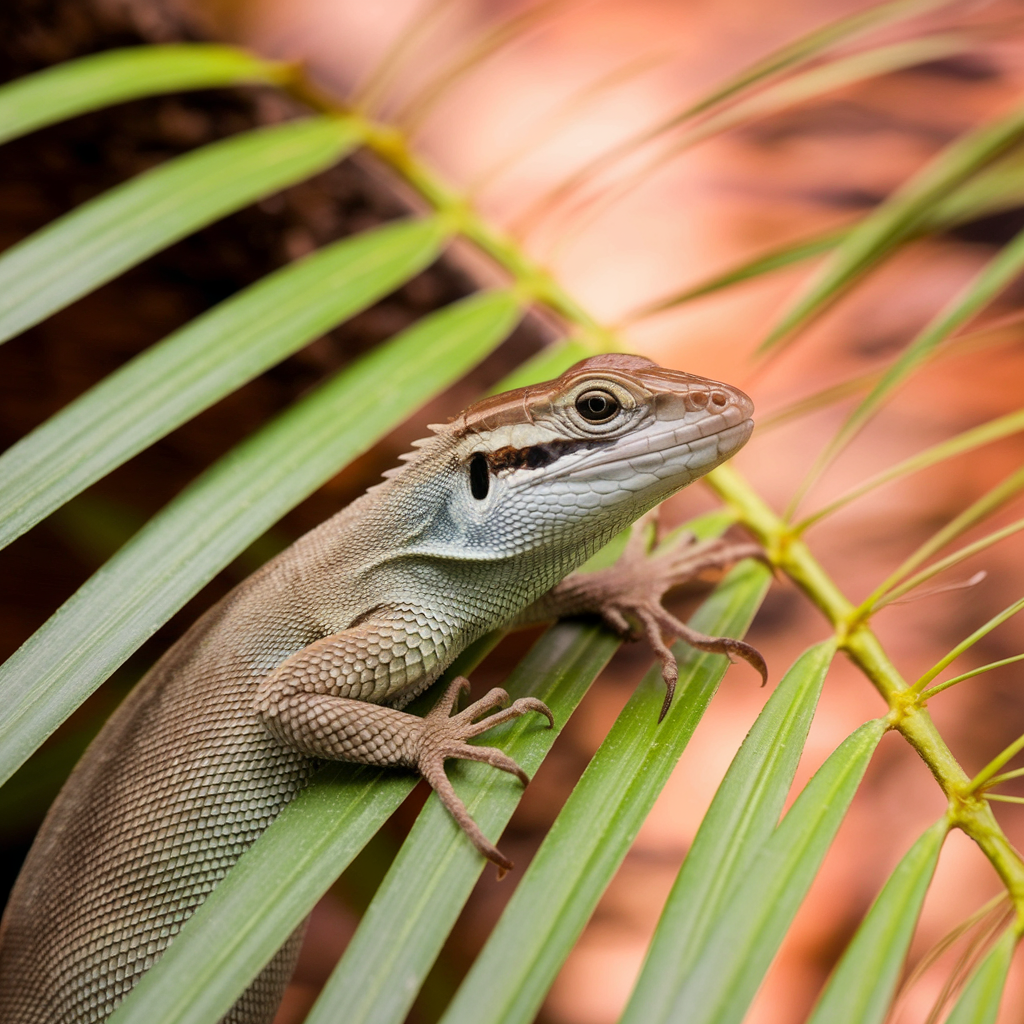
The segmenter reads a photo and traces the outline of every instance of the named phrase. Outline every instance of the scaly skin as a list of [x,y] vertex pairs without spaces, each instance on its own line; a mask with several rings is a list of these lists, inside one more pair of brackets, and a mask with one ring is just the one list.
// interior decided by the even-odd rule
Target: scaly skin
[[[529,699],[479,724],[472,720],[501,701],[500,690],[450,719],[450,702],[423,719],[398,710],[432,683],[468,643],[518,616],[558,614],[559,602],[542,596],[620,530],[672,493],[732,455],[750,436],[752,404],[736,390],[625,355],[587,359],[555,381],[479,402],[427,440],[386,481],[288,548],[206,613],[162,658],[109,721],[77,766],[48,815],[16,885],[0,929],[0,1020],[5,1024],[90,1024],[105,1020],[235,861],[305,784],[321,758],[417,768],[429,779],[481,851],[504,868],[510,864],[479,832],[443,776],[445,757],[474,757],[522,775],[505,754],[464,742],[500,719],[545,707]],[[272,1019],[298,953],[297,934],[258,977],[224,1020],[236,1024],[264,1024]],[[628,602],[614,606],[611,617],[639,607]],[[576,591],[571,609],[585,610]]]

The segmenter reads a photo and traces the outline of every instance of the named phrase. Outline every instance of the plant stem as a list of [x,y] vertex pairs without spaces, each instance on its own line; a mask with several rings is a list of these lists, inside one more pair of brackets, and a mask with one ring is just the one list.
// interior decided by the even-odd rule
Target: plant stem
[[947,797],[951,822],[974,840],[990,860],[1009,890],[1020,921],[1024,921],[1024,862],[1004,834],[986,800],[972,790],[972,782],[956,760],[919,699],[908,687],[857,608],[844,596],[790,525],[778,517],[730,465],[718,468],[706,478],[713,489],[737,511],[741,521],[764,545],[773,564],[788,575],[824,614],[835,630],[838,644],[871,681],[890,706],[891,727],[899,731],[922,757]]

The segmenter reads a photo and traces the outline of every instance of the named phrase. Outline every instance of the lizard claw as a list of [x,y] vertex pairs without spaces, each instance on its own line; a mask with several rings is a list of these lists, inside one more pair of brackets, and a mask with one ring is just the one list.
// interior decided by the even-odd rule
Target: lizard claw
[[[461,712],[452,715],[459,694],[469,689],[469,682],[462,676],[452,682],[435,706],[424,718],[417,754],[416,767],[437,794],[442,803],[481,853],[498,866],[499,880],[514,864],[485,837],[452,786],[444,770],[444,761],[452,757],[483,762],[514,775],[525,785],[530,779],[512,758],[496,748],[471,745],[465,741],[497,725],[533,711],[543,714],[548,720],[549,728],[554,726],[552,711],[541,701],[532,697],[519,698],[509,707],[504,707],[509,698],[505,690],[496,687]],[[474,721],[493,708],[504,708],[480,721]]]
[[[718,539],[700,542],[691,534],[683,537],[668,550],[651,552],[657,543],[658,526],[655,513],[649,513],[635,523],[622,556],[612,567],[594,572],[573,574],[555,589],[563,591],[567,607],[574,613],[588,612],[599,615],[609,628],[624,639],[646,638],[661,664],[666,695],[659,717],[662,721],[671,705],[678,676],[677,660],[665,640],[666,635],[680,638],[697,649],[746,660],[761,676],[763,686],[767,681],[767,667],[761,654],[749,644],[733,638],[707,636],[684,624],[665,609],[661,602],[667,592],[692,580],[706,570],[726,568],[743,559],[751,557],[767,562],[765,552],[756,544]],[[650,528],[653,519],[653,538]]]

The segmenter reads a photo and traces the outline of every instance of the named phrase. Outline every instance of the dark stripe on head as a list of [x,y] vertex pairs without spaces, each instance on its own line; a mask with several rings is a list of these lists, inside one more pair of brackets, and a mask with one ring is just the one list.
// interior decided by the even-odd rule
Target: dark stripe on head
[[558,440],[521,448],[507,446],[486,454],[487,462],[492,472],[496,474],[504,470],[533,469],[547,466],[563,456],[581,450],[588,450],[608,444],[613,440],[575,439],[571,440]]

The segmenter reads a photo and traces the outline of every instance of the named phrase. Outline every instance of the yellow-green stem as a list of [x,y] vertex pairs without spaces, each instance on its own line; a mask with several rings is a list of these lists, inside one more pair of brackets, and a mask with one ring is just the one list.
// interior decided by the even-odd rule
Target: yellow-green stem
[[763,543],[774,565],[789,576],[824,614],[835,630],[838,644],[871,681],[890,706],[890,724],[908,740],[928,766],[949,801],[951,821],[978,844],[1005,883],[1017,910],[1018,920],[1024,922],[1024,862],[1007,839],[986,800],[971,790],[971,781],[949,749],[917,695],[913,694],[856,608],[836,586],[806,545],[731,466],[722,466],[707,478],[711,486],[738,514],[740,520]]

